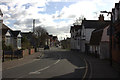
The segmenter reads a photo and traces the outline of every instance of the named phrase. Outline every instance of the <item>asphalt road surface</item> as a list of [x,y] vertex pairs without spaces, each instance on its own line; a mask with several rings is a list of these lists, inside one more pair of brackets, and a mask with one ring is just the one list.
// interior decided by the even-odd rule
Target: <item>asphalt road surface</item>
[[14,78],[14,80],[18,80],[23,78],[43,78],[47,79],[60,78],[79,78],[84,79],[86,75],[87,71],[86,64],[85,60],[81,58],[74,52],[60,49],[56,48],[52,48],[49,50],[45,50],[44,52],[44,56],[41,58],[40,58],[36,56],[36,57],[33,62],[22,65],[9,69],[4,70],[3,73],[3,78]]

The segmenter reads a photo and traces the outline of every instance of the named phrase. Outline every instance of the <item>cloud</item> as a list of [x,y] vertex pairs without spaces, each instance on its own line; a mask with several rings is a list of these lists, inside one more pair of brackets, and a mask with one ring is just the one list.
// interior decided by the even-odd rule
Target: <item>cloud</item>
[[[119,0],[85,0],[1,0],[0,3],[0,7],[2,10],[4,14],[4,23],[8,25],[11,25],[11,27],[15,30],[30,31],[32,30],[32,20],[35,19],[36,21],[36,26],[40,26],[45,27],[50,34],[58,35],[60,40],[61,36],[62,37],[70,36],[69,30],[70,32],[70,27],[74,22],[76,19],[77,18],[81,17],[82,15],[88,19],[98,19],[98,17],[100,10],[106,9],[107,10],[111,10],[114,6],[115,2],[119,2]],[[56,10],[55,13],[49,14],[50,13],[45,13],[47,8],[47,6],[45,6],[49,4],[49,2],[75,2],[75,3],[68,6],[66,6],[64,5],[62,9]],[[11,22],[12,21],[14,21],[12,26]],[[94,13],[96,12],[97,14]]]

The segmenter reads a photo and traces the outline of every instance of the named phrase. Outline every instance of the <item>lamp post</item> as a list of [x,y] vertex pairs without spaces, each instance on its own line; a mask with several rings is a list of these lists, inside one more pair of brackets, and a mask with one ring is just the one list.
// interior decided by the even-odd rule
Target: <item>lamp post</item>
[[110,28],[109,27],[110,31],[110,35],[109,39],[110,43],[109,46],[110,58],[110,64],[112,67],[112,33],[113,21],[112,12],[102,11],[100,12],[103,13],[107,13],[108,14],[107,17],[110,13],[111,17]]

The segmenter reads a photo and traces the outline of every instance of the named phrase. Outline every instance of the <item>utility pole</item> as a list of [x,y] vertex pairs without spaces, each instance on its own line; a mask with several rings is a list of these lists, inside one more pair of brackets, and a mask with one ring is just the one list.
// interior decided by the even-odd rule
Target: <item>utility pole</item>
[[113,23],[113,19],[112,12],[102,11],[100,12],[103,13],[107,13],[109,15],[110,13],[111,17],[110,28],[110,35],[109,39],[110,43],[109,46],[110,44],[109,48],[110,56],[110,64],[112,67],[112,36],[113,30],[112,32]]

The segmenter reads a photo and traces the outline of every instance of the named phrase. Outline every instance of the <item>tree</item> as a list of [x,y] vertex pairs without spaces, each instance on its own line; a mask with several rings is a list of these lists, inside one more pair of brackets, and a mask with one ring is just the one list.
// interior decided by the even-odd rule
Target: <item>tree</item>
[[35,28],[35,32],[34,33],[37,37],[37,46],[42,46],[42,48],[45,44],[47,37],[48,39],[48,34],[46,29],[40,26],[38,26]]
[[84,15],[82,15],[77,19],[76,20],[73,24],[74,25],[81,25],[83,19],[84,20],[85,19]]
[[29,49],[31,47],[30,43],[26,37],[27,36],[23,36],[22,39],[21,43],[22,41],[22,48],[25,49]]

